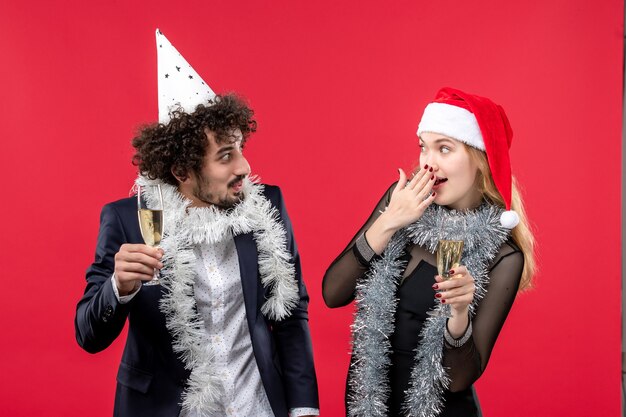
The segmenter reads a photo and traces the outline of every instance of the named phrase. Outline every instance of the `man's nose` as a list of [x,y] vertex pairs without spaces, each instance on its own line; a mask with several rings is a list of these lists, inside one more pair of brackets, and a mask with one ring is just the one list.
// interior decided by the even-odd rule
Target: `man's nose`
[[238,158],[238,163],[237,163],[235,171],[235,175],[246,175],[250,174],[251,169],[249,164],[246,158],[242,155]]

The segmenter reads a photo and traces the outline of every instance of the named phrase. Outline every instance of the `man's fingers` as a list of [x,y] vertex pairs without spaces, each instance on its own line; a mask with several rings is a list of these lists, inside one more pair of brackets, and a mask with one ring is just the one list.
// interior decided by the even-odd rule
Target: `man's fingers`
[[118,264],[116,270],[118,273],[123,271],[126,272],[135,272],[149,274],[153,274],[155,269],[161,269],[158,267],[154,267],[140,263],[132,262],[122,262]]
[[159,248],[155,248],[144,244],[123,244],[120,248],[119,252],[136,253],[142,253],[157,259],[161,258],[163,254],[163,250]]
[[157,268],[159,269],[163,267],[163,264],[157,259],[151,256],[141,253],[135,252],[137,253],[131,253],[127,254],[123,260],[131,263],[138,263],[150,266],[152,268]]
[[118,282],[121,283],[139,280],[144,281],[148,281],[152,279],[154,274],[155,269],[160,269],[164,266],[159,260],[162,256],[161,250],[157,248],[152,248],[146,245],[140,245],[126,244],[121,247],[119,252],[115,256],[115,275]]
[[[115,259],[116,263],[124,262],[131,263],[138,263],[146,265],[152,268],[162,268],[163,264],[155,257],[141,252],[123,252],[121,251],[116,254]],[[159,255],[160,258],[160,252]]]

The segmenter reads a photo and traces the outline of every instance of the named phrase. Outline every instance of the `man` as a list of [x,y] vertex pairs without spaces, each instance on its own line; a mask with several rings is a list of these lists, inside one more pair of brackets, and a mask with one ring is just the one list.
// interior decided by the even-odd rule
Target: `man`
[[[215,96],[189,112],[182,106],[168,113],[169,121],[145,128],[132,142],[136,152],[133,161],[141,172],[136,184],[161,184],[165,230],[160,250],[143,244],[137,217],[137,201],[135,197],[120,200],[105,206],[102,212],[95,261],[87,271],[87,288],[77,307],[75,324],[78,343],[89,352],[95,353],[108,347],[120,333],[127,319],[129,323],[128,337],[118,374],[114,416],[186,417],[211,416],[292,416],[319,415],[317,389],[307,315],[308,297],[301,276],[299,257],[292,231],[279,188],[252,183],[249,178],[250,167],[242,152],[245,142],[257,127],[252,112],[242,100],[233,95]],[[161,285],[142,286],[142,282],[152,281],[154,269],[159,270]]]

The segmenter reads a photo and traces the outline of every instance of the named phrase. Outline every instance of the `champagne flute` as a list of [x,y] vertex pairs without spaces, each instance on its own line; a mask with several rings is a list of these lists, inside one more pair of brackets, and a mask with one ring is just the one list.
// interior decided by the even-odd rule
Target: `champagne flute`
[[[460,265],[464,244],[464,240],[451,240],[441,239],[438,243],[436,256],[437,258],[437,265],[438,273],[445,281],[452,278],[448,271],[458,268]],[[443,317],[450,318],[451,314],[449,309],[449,305],[442,305],[440,309],[436,309],[428,312],[429,315],[436,317]]]
[[[156,248],[160,245],[163,234],[163,200],[160,184],[152,185],[137,185],[137,198],[138,216],[140,231],[146,245]],[[144,282],[144,285],[159,285],[159,271],[155,269],[152,280]]]
[[459,267],[464,244],[463,240],[439,240],[437,250],[437,267],[439,275],[446,280],[452,277],[449,273],[449,271]]

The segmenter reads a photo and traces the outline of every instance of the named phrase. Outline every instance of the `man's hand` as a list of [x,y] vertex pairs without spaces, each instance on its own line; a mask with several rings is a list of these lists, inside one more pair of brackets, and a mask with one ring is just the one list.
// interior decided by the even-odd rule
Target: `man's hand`
[[160,261],[164,252],[160,249],[151,247],[144,244],[123,244],[115,256],[115,269],[114,269],[116,285],[120,296],[124,296],[133,292],[141,283],[141,281],[150,281],[153,277],[155,269],[160,269],[164,266]]

